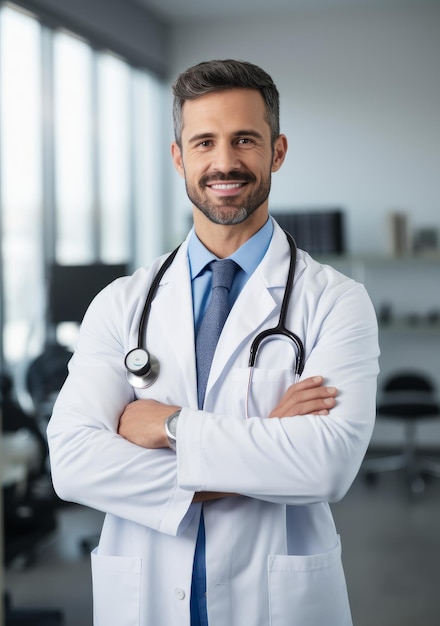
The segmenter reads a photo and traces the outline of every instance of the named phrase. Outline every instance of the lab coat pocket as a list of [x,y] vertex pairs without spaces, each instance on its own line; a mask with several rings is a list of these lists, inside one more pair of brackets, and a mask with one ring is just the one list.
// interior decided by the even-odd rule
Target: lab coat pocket
[[352,626],[352,622],[345,580],[341,558],[341,546],[339,540],[337,546],[329,552],[316,555],[300,556],[282,555],[269,557],[268,564],[269,574],[270,626],[329,626]]
[[236,368],[234,371],[234,393],[230,396],[234,406],[230,410],[236,412],[240,415],[246,415],[246,402],[247,404],[247,413],[249,417],[267,417],[280,400],[290,385],[295,382],[295,373],[290,369],[273,369],[255,368],[250,379],[250,368]]
[[96,548],[91,554],[92,564],[93,606],[94,626],[139,626],[140,620],[140,595],[141,559],[116,556],[99,555]]

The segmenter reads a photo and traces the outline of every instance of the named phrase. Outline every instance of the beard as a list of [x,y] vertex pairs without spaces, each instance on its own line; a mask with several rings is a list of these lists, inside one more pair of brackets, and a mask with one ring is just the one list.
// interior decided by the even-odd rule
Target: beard
[[225,181],[230,182],[237,181],[247,183],[256,183],[256,176],[250,172],[234,170],[226,174],[215,172],[206,175],[201,178],[197,185],[190,185],[185,178],[186,191],[189,199],[208,219],[214,223],[222,225],[231,225],[238,224],[244,221],[258,209],[267,199],[269,195],[271,187],[271,172],[262,180],[261,184],[252,191],[244,198],[228,197],[226,196],[215,201],[209,199],[205,191],[207,185],[211,182],[220,182]]

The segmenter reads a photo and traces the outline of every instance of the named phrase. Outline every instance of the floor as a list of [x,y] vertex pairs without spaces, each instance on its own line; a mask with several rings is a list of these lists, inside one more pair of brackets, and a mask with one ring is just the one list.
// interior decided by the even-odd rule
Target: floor
[[368,487],[360,477],[345,498],[339,503],[333,506],[334,516],[343,541],[343,558],[355,626],[440,626],[440,480],[436,479],[429,483],[423,493],[410,497],[398,475],[381,475],[380,482]]
[[[332,508],[343,542],[343,557],[348,583],[355,626],[440,626],[440,479],[429,482],[424,492],[410,498],[397,474],[383,475],[375,485],[367,485],[362,477],[358,477],[347,496]],[[91,589],[89,558],[81,548],[81,541],[99,532],[102,521],[101,513],[71,505],[60,508],[58,529],[50,541],[40,548],[36,561],[30,567],[22,568],[18,564],[6,571],[6,584],[16,607],[48,607],[61,609],[64,614],[64,626],[92,626]]]
[[103,518],[102,514],[93,510],[74,505],[61,506],[57,514],[58,520],[57,529],[51,538],[40,547],[33,562],[29,565],[18,562],[6,570],[5,575],[6,590],[10,594],[13,607],[17,609],[41,608],[61,610],[64,616],[63,626],[92,626],[92,609],[90,563],[89,556],[82,546],[82,540],[96,537],[100,530]]

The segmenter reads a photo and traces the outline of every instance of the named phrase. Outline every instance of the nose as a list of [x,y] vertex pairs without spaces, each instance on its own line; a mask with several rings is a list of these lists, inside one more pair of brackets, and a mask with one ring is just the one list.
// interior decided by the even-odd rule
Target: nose
[[240,160],[237,152],[233,144],[229,141],[219,141],[217,144],[212,154],[212,161],[211,166],[220,172],[226,173],[232,170],[240,168]]

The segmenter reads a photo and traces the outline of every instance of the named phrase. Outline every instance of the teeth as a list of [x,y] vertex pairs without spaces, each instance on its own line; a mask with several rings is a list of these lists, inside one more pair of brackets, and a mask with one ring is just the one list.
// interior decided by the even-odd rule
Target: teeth
[[241,183],[233,183],[229,184],[215,184],[211,186],[213,189],[222,190],[227,190],[241,187]]

